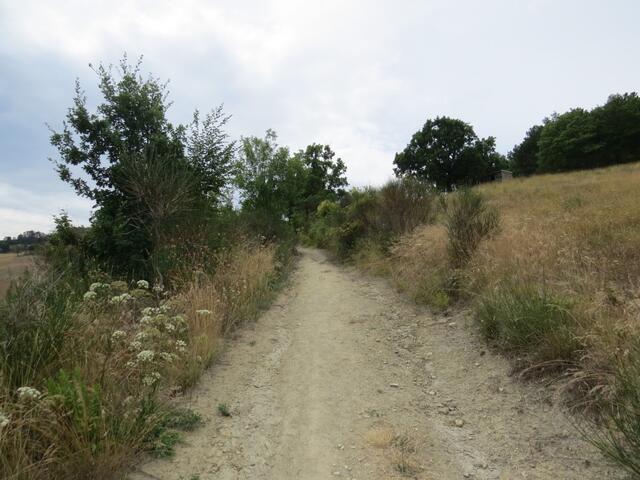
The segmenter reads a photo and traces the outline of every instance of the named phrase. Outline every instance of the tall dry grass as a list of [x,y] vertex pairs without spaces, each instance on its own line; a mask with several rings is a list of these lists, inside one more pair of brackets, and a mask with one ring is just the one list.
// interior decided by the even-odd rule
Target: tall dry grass
[[589,414],[596,424],[583,430],[602,451],[631,472],[640,476],[637,459],[640,454],[640,422],[638,412],[640,401],[640,351],[639,346],[640,333],[640,163],[572,173],[538,176],[479,186],[475,188],[500,215],[500,230],[494,235],[483,239],[464,265],[451,265],[451,240],[443,221],[421,227],[399,239],[387,255],[370,247],[355,255],[360,264],[375,272],[390,276],[396,285],[415,299],[439,309],[448,309],[454,301],[464,301],[472,310],[481,333],[492,345],[518,360],[517,365],[527,373],[552,372],[565,388],[572,405]]
[[[197,272],[179,293],[169,294],[144,283],[129,285],[123,282],[102,282],[94,284],[84,300],[72,308],[65,304],[65,329],[62,337],[56,333],[54,345],[40,339],[49,334],[50,319],[48,303],[35,304],[32,322],[21,341],[35,349],[45,344],[50,365],[44,370],[33,372],[29,361],[42,357],[35,352],[24,352],[24,357],[3,357],[0,373],[0,479],[105,479],[120,478],[124,469],[146,450],[165,456],[179,437],[178,428],[188,428],[198,422],[196,416],[173,411],[170,398],[196,382],[202,371],[211,364],[227,333],[240,322],[254,318],[271,296],[281,271],[274,247],[239,241],[234,248],[220,256],[214,274]],[[13,309],[6,307],[2,313],[12,316]],[[19,375],[18,368],[27,368],[26,374]],[[36,297],[25,295],[31,301]]]

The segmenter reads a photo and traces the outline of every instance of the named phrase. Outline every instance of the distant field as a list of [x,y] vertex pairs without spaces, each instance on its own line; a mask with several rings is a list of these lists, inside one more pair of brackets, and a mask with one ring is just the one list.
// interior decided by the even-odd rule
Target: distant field
[[34,257],[29,255],[19,256],[14,253],[5,253],[0,255],[0,298],[4,297],[9,286],[11,279],[18,276],[30,267],[33,266]]

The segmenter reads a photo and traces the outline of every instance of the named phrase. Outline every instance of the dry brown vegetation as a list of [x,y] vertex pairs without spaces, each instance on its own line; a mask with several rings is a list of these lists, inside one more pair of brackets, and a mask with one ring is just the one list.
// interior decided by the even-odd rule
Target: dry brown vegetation
[[[522,374],[549,374],[564,387],[571,405],[589,413],[599,426],[584,429],[600,450],[640,477],[640,424],[637,413],[640,404],[640,207],[640,163],[595,170],[532,177],[482,185],[472,190],[485,198],[487,205],[500,215],[499,228],[484,238],[467,261],[456,263],[451,257],[452,236],[443,213],[437,221],[404,234],[386,251],[374,242],[362,242],[351,256],[359,266],[372,272],[391,277],[396,286],[416,300],[442,312],[458,304],[470,308],[479,331],[491,345],[512,357]],[[446,195],[445,204],[450,204],[457,194]]]
[[633,339],[637,337],[640,301],[640,163],[566,174],[539,176],[477,187],[500,214],[500,228],[497,234],[482,243],[479,250],[467,266],[456,273],[456,293],[449,288],[451,269],[447,259],[447,232],[440,223],[423,226],[399,239],[387,257],[373,249],[364,249],[355,256],[360,265],[375,272],[391,275],[398,287],[417,299],[443,310],[460,297],[477,302],[496,293],[521,288],[550,293],[571,305],[571,317],[575,324],[575,333],[581,348],[570,367],[574,381],[581,381],[584,388],[605,387],[615,356],[628,350]]
[[[70,478],[85,479],[119,478],[122,468],[129,464],[145,449],[159,455],[167,455],[179,437],[178,429],[191,428],[199,419],[188,412],[174,412],[170,398],[195,383],[204,369],[211,364],[227,332],[238,322],[253,318],[270,298],[278,272],[275,247],[241,243],[220,257],[215,272],[210,275],[199,271],[178,296],[170,295],[144,284],[128,285],[124,282],[96,283],[80,306],[71,311],[64,329],[64,340],[52,338],[56,343],[43,344],[31,336],[33,352],[16,351],[16,355],[50,355],[51,367],[20,371],[19,365],[30,365],[34,359],[16,360],[12,369],[3,369],[0,375],[3,387],[0,391],[0,477],[16,479]],[[10,305],[16,305],[21,319],[31,312],[16,299]],[[49,370],[62,372],[47,378]],[[45,351],[55,349],[55,354]]]
[[11,280],[17,277],[25,271],[33,266],[34,257],[29,255],[19,255],[15,253],[4,253],[0,255],[0,298],[4,297],[6,292],[9,287]]

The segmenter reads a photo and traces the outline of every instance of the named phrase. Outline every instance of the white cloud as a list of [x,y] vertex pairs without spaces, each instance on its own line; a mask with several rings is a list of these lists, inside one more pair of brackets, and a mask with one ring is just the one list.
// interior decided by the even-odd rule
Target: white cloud
[[45,232],[51,231],[54,226],[53,217],[63,210],[67,212],[75,224],[87,224],[89,213],[91,209],[91,203],[86,199],[78,197],[71,193],[40,193],[36,190],[28,190],[16,187],[0,181],[0,237],[13,236],[28,230],[37,230]]

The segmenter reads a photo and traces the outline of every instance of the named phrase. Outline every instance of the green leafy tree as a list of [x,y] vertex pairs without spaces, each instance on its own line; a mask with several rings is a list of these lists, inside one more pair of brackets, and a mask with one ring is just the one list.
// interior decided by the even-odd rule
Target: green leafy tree
[[329,145],[316,144],[314,143],[299,151],[293,157],[305,166],[307,173],[301,209],[302,214],[306,220],[316,211],[319,204],[324,200],[336,200],[345,194],[345,188],[348,183],[346,177],[346,166],[341,158],[334,159],[335,154]]
[[560,115],[555,115],[547,122],[542,131],[538,143],[538,168],[540,172],[550,172],[571,170],[598,166],[597,158],[603,145],[598,139],[596,128],[593,118],[587,110],[576,108]]
[[528,130],[522,142],[514,147],[508,155],[509,164],[513,172],[517,176],[527,176],[536,173],[538,166],[538,143],[543,129],[543,125],[535,125]]
[[278,145],[276,132],[268,130],[264,138],[252,137],[243,138],[239,154],[236,183],[241,191],[243,211],[258,215],[272,227],[279,222],[283,221],[296,229],[304,227],[309,217],[316,212],[318,205],[324,200],[336,200],[343,194],[347,181],[344,175],[346,167],[340,158],[334,160],[335,154],[328,145],[313,144],[293,155],[290,154],[289,149]]
[[415,133],[406,148],[395,156],[395,172],[397,176],[409,175],[424,179],[439,189],[450,191],[459,186],[476,183],[504,165],[504,158],[495,151],[495,139],[491,137],[479,139],[471,126],[463,121],[447,117],[438,117],[434,120],[428,119],[422,129]]
[[[95,211],[87,241],[99,263],[105,268],[123,275],[149,275],[150,262],[162,244],[170,243],[158,235],[160,225],[177,225],[171,220],[195,218],[184,213],[205,212],[226,200],[225,189],[232,174],[234,147],[223,130],[228,118],[219,106],[201,120],[197,111],[191,125],[173,125],[166,116],[169,107],[167,85],[151,75],[145,78],[141,75],[141,61],[130,66],[125,55],[118,68],[99,66],[95,69],[103,99],[94,112],[89,111],[85,95],[78,81],[72,107],[68,111],[62,131],[52,131],[51,142],[58,150],[57,170],[62,180],[72,185],[78,194],[94,201]],[[188,188],[188,193],[174,192],[167,197],[158,196],[159,190],[166,194],[169,188]],[[167,210],[166,198],[182,198]],[[150,206],[151,198],[160,203]],[[183,209],[176,213],[176,205]],[[190,202],[182,201],[188,197]]]
[[605,104],[589,111],[578,107],[562,114],[555,114],[547,120],[538,134],[537,147],[537,172],[554,172],[593,168],[634,161],[640,157],[640,97],[635,93],[624,93],[610,96]]
[[278,145],[276,133],[272,130],[268,130],[264,138],[248,137],[242,139],[239,153],[236,182],[241,191],[243,212],[249,212],[254,215],[254,220],[260,220],[262,224],[259,228],[269,234],[275,234],[275,230],[284,222],[295,227],[297,218],[296,214],[305,194],[308,171],[300,159],[290,156],[289,149]]

